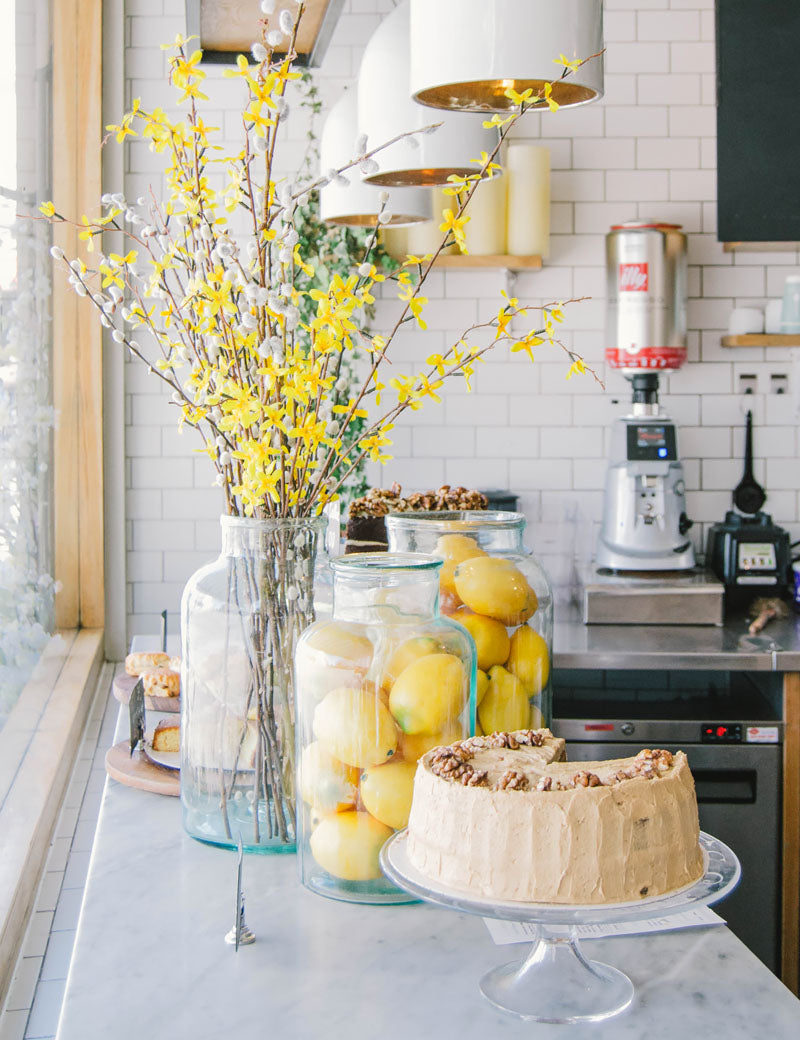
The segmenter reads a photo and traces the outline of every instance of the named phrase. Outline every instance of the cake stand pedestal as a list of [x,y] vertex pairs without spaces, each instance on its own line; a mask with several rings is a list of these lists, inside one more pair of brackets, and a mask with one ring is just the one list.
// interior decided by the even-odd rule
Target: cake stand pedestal
[[418,872],[407,859],[407,831],[400,831],[387,841],[381,853],[381,866],[391,881],[415,896],[438,905],[485,917],[529,923],[535,925],[535,939],[526,959],[510,962],[488,972],[480,981],[481,992],[495,1007],[521,1018],[544,1023],[576,1023],[603,1020],[623,1012],[633,1001],[634,985],[619,969],[587,958],[580,947],[577,930],[579,925],[601,925],[664,917],[722,899],[734,889],[742,873],[737,857],[726,845],[701,831],[700,839],[705,865],[704,877],[684,889],[662,896],[642,899],[632,903],[578,906],[561,904],[524,903],[507,900],[482,900],[460,890],[446,887]]

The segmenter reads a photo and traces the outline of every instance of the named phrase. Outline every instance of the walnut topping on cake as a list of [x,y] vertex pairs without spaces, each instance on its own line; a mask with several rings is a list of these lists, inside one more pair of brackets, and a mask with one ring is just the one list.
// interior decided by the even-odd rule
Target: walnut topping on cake
[[527,790],[529,786],[529,781],[525,774],[509,768],[502,776],[497,784],[497,789],[504,790]]
[[437,490],[413,493],[403,498],[401,485],[395,482],[389,489],[375,488],[369,490],[366,495],[354,500],[349,507],[349,515],[355,517],[384,517],[390,512],[451,511],[487,510],[488,506],[487,496],[476,490],[469,490],[461,486],[453,488],[449,485],[444,485]]
[[592,787],[601,786],[602,782],[598,776],[592,772],[580,771],[572,778],[572,786]]
[[438,748],[433,752],[431,760],[431,768],[434,773],[444,779],[453,780],[460,778],[468,770],[472,772],[472,767],[467,765],[472,753],[464,749],[459,743]]
[[483,786],[487,785],[488,779],[488,773],[484,770],[474,770],[469,764],[464,767],[465,771],[458,777],[463,786]]
[[536,730],[529,729],[515,732],[514,736],[518,743],[523,746],[528,746],[541,747],[544,743],[545,738],[550,731]]

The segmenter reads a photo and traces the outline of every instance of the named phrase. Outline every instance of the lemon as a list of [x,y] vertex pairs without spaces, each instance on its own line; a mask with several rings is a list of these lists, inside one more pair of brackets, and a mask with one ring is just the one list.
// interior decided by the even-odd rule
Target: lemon
[[329,663],[335,666],[348,665],[364,671],[368,669],[372,659],[373,649],[372,644],[365,634],[365,627],[354,623],[326,621],[321,623],[320,627],[311,631],[302,644],[305,650],[311,649],[334,659]]
[[411,805],[416,764],[412,762],[396,761],[385,765],[372,767],[362,774],[360,787],[361,799],[368,812],[382,823],[394,829],[401,829],[407,825]]
[[385,670],[381,685],[389,689],[396,679],[405,668],[420,658],[434,653],[441,652],[441,647],[433,638],[426,636],[419,636],[406,640],[393,653]]
[[500,665],[490,668],[488,687],[478,711],[480,725],[485,733],[504,732],[527,728],[530,723],[530,711],[528,697],[522,684],[518,678]]
[[444,592],[455,593],[454,575],[457,565],[465,560],[486,555],[485,551],[479,547],[475,540],[462,534],[446,534],[439,537],[437,541],[435,550],[436,554],[443,556],[445,561],[440,571],[440,587]]
[[454,617],[470,634],[475,642],[477,653],[477,664],[479,669],[486,671],[496,664],[505,664],[510,651],[510,641],[505,626],[500,622],[484,615],[461,611]]
[[528,585],[527,589],[526,600],[521,610],[497,616],[500,621],[508,627],[514,627],[528,621],[536,612],[538,608],[538,598],[534,590]]
[[513,563],[502,558],[485,556],[469,559],[459,564],[455,573],[455,590],[466,606],[475,613],[506,622],[506,618],[522,612],[526,606],[529,588],[526,578]]
[[368,691],[349,687],[340,687],[329,692],[317,706],[313,716],[313,732],[323,749],[336,759],[349,765],[364,768],[387,761],[394,755],[397,745],[397,732],[392,716],[378,696]]
[[390,696],[390,711],[404,732],[414,734],[439,732],[456,719],[463,709],[469,694],[469,680],[461,660],[452,654],[437,653],[424,656],[411,664],[398,676],[392,688]]
[[310,839],[310,846],[313,857],[322,868],[335,877],[351,881],[364,881],[380,878],[382,874],[379,863],[379,855],[382,845],[392,833],[391,829],[366,812],[351,811],[324,817],[312,833]]
[[457,741],[464,735],[461,726],[456,722],[437,733],[408,734],[401,732],[399,742],[399,752],[405,762],[416,763],[421,757],[434,747],[443,746]]
[[317,740],[304,747],[301,757],[299,773],[299,786],[301,795],[304,801],[323,813],[335,811],[340,812],[354,807],[357,799],[359,774],[357,769],[333,758]]
[[521,682],[529,697],[540,694],[547,683],[550,669],[547,645],[543,637],[529,626],[523,625],[514,632],[510,641],[510,652],[506,666]]

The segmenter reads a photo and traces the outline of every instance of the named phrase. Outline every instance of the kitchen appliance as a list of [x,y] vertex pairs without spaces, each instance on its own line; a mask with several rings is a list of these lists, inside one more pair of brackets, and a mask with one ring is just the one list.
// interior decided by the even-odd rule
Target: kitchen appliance
[[619,625],[705,625],[722,626],[724,621],[724,585],[709,571],[699,568],[676,572],[627,573],[598,570],[592,565],[579,572],[579,606],[584,624]]
[[752,413],[748,410],[746,420],[744,475],[733,493],[733,505],[740,511],[732,510],[727,512],[724,522],[713,525],[707,536],[706,563],[726,586],[726,605],[734,607],[745,606],[754,596],[767,594],[783,595],[789,587],[792,551],[788,532],[772,522],[772,517],[760,510],[768,496],[753,476]]
[[606,237],[607,296],[606,357],[610,367],[631,371],[680,368],[687,357],[686,329],[687,289],[687,240],[679,225],[652,220],[633,220],[612,226]]
[[686,534],[692,524],[686,513],[684,473],[678,455],[675,424],[661,412],[657,401],[658,375],[654,372],[633,372],[630,377],[633,387],[633,403],[631,413],[616,420],[612,431],[605,491],[603,519],[596,556],[597,567],[618,571],[683,571],[695,567],[694,549]]
[[557,670],[554,677],[554,708],[553,733],[567,740],[567,760],[580,761],[627,757],[643,746],[685,751],[695,779],[701,829],[718,837],[733,849],[742,864],[742,884],[719,910],[733,931],[774,972],[779,967],[779,942],[781,861],[780,796],[782,777],[782,732],[778,684],[769,678],[742,673],[707,673],[708,679],[691,690],[688,674],[659,672],[564,673],[564,680]]

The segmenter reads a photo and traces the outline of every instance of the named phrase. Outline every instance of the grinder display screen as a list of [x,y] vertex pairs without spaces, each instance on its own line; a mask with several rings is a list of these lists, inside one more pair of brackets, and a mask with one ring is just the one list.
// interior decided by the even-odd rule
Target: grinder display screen
[[677,459],[674,425],[648,423],[646,424],[630,424],[627,429],[628,449],[627,456],[630,461],[673,461]]

